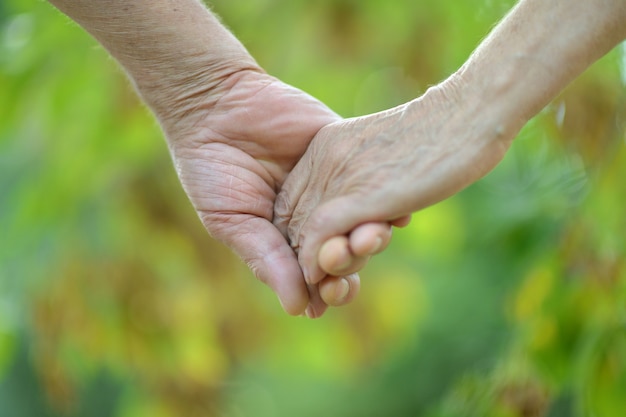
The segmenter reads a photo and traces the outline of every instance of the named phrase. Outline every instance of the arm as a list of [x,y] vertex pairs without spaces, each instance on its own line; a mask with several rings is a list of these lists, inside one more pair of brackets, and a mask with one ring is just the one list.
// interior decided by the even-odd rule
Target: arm
[[[197,0],[49,0],[59,9],[78,23],[98,40],[125,69],[140,94],[153,111],[164,129],[177,172],[184,188],[209,233],[229,246],[250,268],[259,279],[271,287],[288,313],[301,314],[308,307],[307,314],[313,317],[321,315],[328,304],[341,305],[349,302],[358,291],[358,276],[352,275],[341,281],[330,280],[321,284],[322,299],[316,286],[306,286],[294,253],[283,236],[271,223],[275,196],[287,174],[301,157],[313,136],[322,126],[340,119],[330,109],[310,96],[266,74],[233,35]],[[381,236],[383,248],[389,240],[390,226],[386,224],[369,224],[361,229],[360,247]]]
[[277,199],[275,223],[301,249],[299,257],[307,282],[315,283],[327,274],[349,273],[353,270],[325,264],[324,271],[319,266],[317,257],[328,258],[322,243],[334,237],[349,234],[354,227],[367,221],[392,221],[449,197],[483,176],[498,164],[522,126],[578,75],[626,37],[626,2],[619,0],[521,0],[495,28],[457,72],[416,100],[384,112],[336,123],[322,129],[288,179]]
[[492,123],[499,137],[510,141],[524,124],[537,113],[589,66],[626,38],[626,2],[618,0],[522,0],[513,9],[487,37],[455,75],[463,95],[475,103],[487,106],[481,113],[482,117],[492,115]]
[[198,105],[214,104],[223,91],[221,84],[231,76],[244,70],[263,71],[240,43],[198,0],[169,1],[165,0],[49,0],[52,4],[80,25],[105,47],[127,72],[141,96],[166,126],[179,120]]
[[258,278],[274,290],[286,311],[292,314],[302,314],[309,301],[322,311],[324,307],[315,289],[306,287],[291,248],[271,223],[275,192],[315,134],[323,125],[340,118],[321,103],[304,93],[265,74],[241,44],[199,0],[50,0],[52,4],[78,23],[101,43],[126,71],[139,93],[155,114],[164,130],[178,175],[203,224],[212,235],[232,248],[247,264]]

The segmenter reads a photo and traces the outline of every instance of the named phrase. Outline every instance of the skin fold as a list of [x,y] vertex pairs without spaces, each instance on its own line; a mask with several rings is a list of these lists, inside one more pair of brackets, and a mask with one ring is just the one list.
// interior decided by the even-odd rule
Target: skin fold
[[[312,138],[324,126],[342,119],[313,97],[266,74],[240,43],[201,2],[194,0],[51,0],[52,4],[79,24],[101,43],[126,71],[140,95],[154,113],[163,128],[176,170],[183,186],[205,227],[212,236],[228,245],[250,268],[257,277],[273,289],[286,312],[293,315],[306,313],[311,317],[321,316],[328,304],[343,305],[354,297],[359,287],[358,276],[347,272],[345,281],[330,280],[322,283],[329,303],[321,299],[317,285],[306,286],[293,247],[272,223],[274,201],[287,175],[304,153]],[[389,243],[391,226],[387,223],[367,223],[357,227],[357,245],[368,246],[367,238],[382,242],[380,250]]]

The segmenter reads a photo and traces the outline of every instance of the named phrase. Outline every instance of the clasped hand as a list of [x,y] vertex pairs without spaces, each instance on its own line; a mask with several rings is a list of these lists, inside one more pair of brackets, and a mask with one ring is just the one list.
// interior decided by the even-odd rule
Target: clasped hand
[[429,90],[422,97],[392,109],[364,117],[343,120],[320,101],[258,70],[246,69],[226,77],[212,95],[209,106],[198,105],[174,118],[161,118],[180,180],[204,225],[212,236],[228,245],[248,266],[258,279],[267,284],[276,294],[286,312],[293,315],[321,316],[329,305],[348,304],[359,290],[358,272],[373,255],[385,249],[391,239],[391,227],[408,225],[411,213],[451,195],[481,177],[499,163],[511,140],[495,140],[489,124],[476,123],[477,116],[467,110],[450,90],[458,87],[453,79]]
[[[359,279],[355,272],[365,264],[369,256],[384,249],[390,240],[391,226],[386,222],[364,222],[354,227],[352,232],[330,237],[319,259],[334,276],[323,276],[314,284],[306,285],[297,256],[297,240],[289,240],[286,231],[273,225],[275,200],[291,170],[302,157],[314,136],[321,128],[341,120],[339,116],[313,97],[260,71],[244,70],[230,76],[221,82],[217,98],[212,97],[210,106],[198,106],[176,118],[161,118],[169,143],[178,175],[203,224],[212,236],[228,245],[248,266],[257,278],[272,288],[287,313],[294,315],[305,313],[310,317],[320,317],[328,306],[349,303],[359,290]],[[300,217],[308,210],[303,203],[297,207]]]

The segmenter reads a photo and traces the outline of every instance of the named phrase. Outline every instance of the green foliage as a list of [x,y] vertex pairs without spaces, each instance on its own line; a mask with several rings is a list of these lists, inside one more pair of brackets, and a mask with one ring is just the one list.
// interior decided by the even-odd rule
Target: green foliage
[[[272,295],[228,251],[207,236],[179,186],[159,130],[115,64],[91,38],[46,3],[34,0],[0,1],[0,414],[29,416],[346,416],[622,417],[626,405],[626,247],[624,242],[626,189],[624,49],[616,50],[591,68],[526,127],[505,160],[493,173],[461,194],[415,215],[411,226],[396,233],[393,245],[365,270],[360,300],[317,321],[286,317]],[[376,111],[409,100],[454,71],[513,2],[504,0],[428,1],[323,0],[215,2],[215,9],[269,72],[319,97],[344,116]]]

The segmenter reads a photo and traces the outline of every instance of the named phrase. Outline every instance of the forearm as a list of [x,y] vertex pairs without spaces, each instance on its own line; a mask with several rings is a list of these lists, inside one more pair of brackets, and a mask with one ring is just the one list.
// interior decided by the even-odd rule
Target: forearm
[[202,3],[197,0],[49,0],[52,4],[79,24],[103,45],[125,69],[147,103],[159,117],[177,117],[177,113],[184,114],[194,106],[196,98],[202,97],[203,104],[207,102],[206,96],[212,94],[214,89],[230,75],[244,69],[259,69],[257,64],[241,44]]
[[626,2],[622,0],[522,0],[481,44],[466,63],[452,79],[458,80],[462,90],[493,117],[494,129],[497,136],[512,137],[532,117],[546,105],[575,78],[594,62],[608,52],[626,37]]

